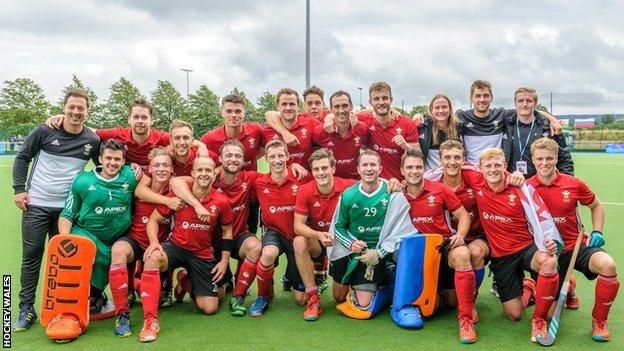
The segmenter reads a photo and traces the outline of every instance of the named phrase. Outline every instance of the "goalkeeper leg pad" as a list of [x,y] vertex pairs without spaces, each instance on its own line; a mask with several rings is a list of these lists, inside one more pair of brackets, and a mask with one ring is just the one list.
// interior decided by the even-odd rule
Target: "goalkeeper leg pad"
[[437,294],[437,285],[441,254],[438,248],[443,243],[443,236],[435,234],[418,234],[406,237],[401,240],[398,252],[396,272],[396,284],[394,292],[394,299],[391,315],[396,324],[403,327],[422,328],[422,316],[429,316],[435,311]]
[[[373,297],[368,307],[364,309],[357,304],[357,299],[354,290],[350,290],[346,298],[346,301],[336,306],[337,309],[350,318],[359,319],[370,319],[382,311],[391,303],[394,289],[394,284],[389,285],[379,286],[374,293]],[[364,291],[369,289],[360,289]]]
[[73,235],[56,235],[51,239],[47,249],[45,260],[45,273],[43,291],[43,298],[41,310],[41,324],[47,328],[46,333],[52,340],[63,341],[75,339],[85,330],[89,322],[89,290],[92,267],[96,253],[96,247],[92,240],[85,237]]

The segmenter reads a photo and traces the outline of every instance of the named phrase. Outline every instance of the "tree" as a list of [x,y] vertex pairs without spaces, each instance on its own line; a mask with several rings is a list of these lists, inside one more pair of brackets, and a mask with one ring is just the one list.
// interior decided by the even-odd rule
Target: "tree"
[[154,127],[157,128],[167,130],[171,122],[175,119],[185,119],[186,105],[182,96],[175,88],[171,82],[159,80],[156,89],[151,94],[151,99],[154,109],[155,122]]
[[42,88],[32,80],[27,78],[18,78],[13,81],[5,81],[0,96],[0,138],[5,139],[11,136],[20,135],[28,135],[36,125],[44,121],[50,110],[51,105],[46,99]]
[[601,123],[604,124],[609,124],[615,121],[615,116],[612,114],[606,114],[602,116]]
[[61,114],[64,106],[64,97],[70,90],[75,89],[81,89],[88,95],[90,108],[89,106],[88,125],[96,125],[101,124],[102,116],[102,110],[103,106],[97,102],[98,97],[92,89],[87,86],[74,74],[72,78],[72,83],[69,85],[63,88],[61,97],[59,99],[56,106],[52,107],[51,115]]
[[541,104],[538,104],[535,109],[541,111],[545,111],[543,112],[549,113],[549,111],[547,107]]
[[258,107],[256,110],[256,112],[260,119],[259,118],[260,123],[264,123],[264,116],[267,111],[277,111],[276,100],[276,96],[268,92],[264,92],[257,100]]
[[110,95],[106,103],[103,108],[103,118],[99,121],[98,125],[93,125],[97,128],[110,128],[123,126],[127,124],[128,108],[131,102],[135,99],[142,96],[140,90],[136,87],[125,77],[121,77],[120,80],[112,84],[110,88]]
[[189,95],[187,106],[187,121],[193,124],[194,128],[194,133],[196,138],[202,135],[207,131],[216,127],[221,124],[220,108],[219,97],[206,86],[203,83],[194,94]]
[[416,105],[412,107],[412,108],[409,112],[409,116],[413,116],[417,113],[423,115],[423,116],[428,113],[429,107],[426,105]]

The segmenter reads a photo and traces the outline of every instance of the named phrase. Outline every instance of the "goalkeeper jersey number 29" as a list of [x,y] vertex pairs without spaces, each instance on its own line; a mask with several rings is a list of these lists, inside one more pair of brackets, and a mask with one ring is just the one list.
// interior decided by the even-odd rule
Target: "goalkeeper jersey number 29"
[[374,248],[377,246],[386,215],[391,196],[387,192],[387,183],[381,180],[381,185],[376,191],[371,194],[366,193],[361,190],[361,181],[355,184],[344,191],[339,201],[338,208],[334,220],[334,228],[336,240],[345,248],[349,248],[352,241],[357,240],[361,240],[366,242],[368,248]]
[[119,174],[113,179],[105,179],[98,174],[96,170],[80,172],[73,181],[70,191],[65,201],[65,207],[60,215],[72,221],[74,227],[85,230],[99,238],[102,242],[111,244],[118,238],[125,233],[131,223],[131,203],[134,191],[137,185],[133,172],[129,166],[123,166]]

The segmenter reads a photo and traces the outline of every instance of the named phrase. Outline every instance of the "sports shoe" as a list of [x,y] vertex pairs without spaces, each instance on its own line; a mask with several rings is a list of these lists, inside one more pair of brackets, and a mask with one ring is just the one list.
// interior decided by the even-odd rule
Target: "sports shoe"
[[187,279],[188,274],[186,270],[179,270],[176,276],[177,278],[177,283],[174,289],[174,298],[176,302],[177,303],[181,303],[183,300],[187,292],[184,288],[182,282],[185,279]]
[[229,303],[230,310],[230,314],[233,316],[241,317],[245,315],[247,311],[244,305],[244,298],[241,296],[237,296],[235,297],[231,297]]
[[566,301],[566,308],[575,310],[579,308],[580,304],[580,299],[578,295],[576,293],[576,280],[572,275],[570,282],[569,288]]
[[144,321],[143,327],[139,335],[140,342],[150,342],[155,340],[160,329],[158,321],[156,318],[149,318]]
[[531,340],[533,342],[537,342],[536,338],[539,334],[543,340],[547,337],[547,325],[545,320],[539,317],[532,319],[532,323]]
[[292,289],[292,284],[290,280],[285,276],[282,276],[280,279],[281,284],[284,291],[291,291]]
[[495,280],[493,280],[492,283],[490,290],[490,293],[494,295],[497,299],[501,299],[500,298],[498,291],[498,288]]
[[318,294],[313,294],[309,299],[305,311],[304,309],[303,319],[307,321],[314,321],[318,320],[320,316],[323,312],[321,303],[320,298]]
[[135,303],[137,298],[136,294],[134,290],[130,290],[129,289],[127,298],[128,302],[128,307],[132,307]]
[[30,328],[38,318],[38,317],[33,306],[28,306],[20,309],[18,320],[13,324],[13,331],[18,332],[23,332]]
[[93,297],[93,296],[89,298],[90,303],[89,318],[91,320],[98,320],[102,319],[111,318],[115,316],[115,306],[108,298],[105,292],[102,292],[100,296]]
[[459,321],[459,339],[460,343],[465,344],[470,344],[476,342],[477,337],[473,322],[470,318],[461,318]]
[[269,307],[270,300],[264,297],[260,296],[258,296],[249,310],[249,315],[253,317],[261,317]]
[[608,321],[606,320],[598,321],[600,320],[593,319],[592,322],[592,328],[593,326],[592,335],[592,339],[596,341],[605,342],[609,341],[610,339],[610,332],[608,326]]
[[523,290],[524,292],[525,290],[529,297],[527,306],[535,303],[535,294],[536,284],[535,282],[532,278],[526,277],[524,278],[523,279]]
[[472,311],[472,317],[471,315],[472,322],[473,324],[477,324],[480,321],[478,312],[477,311],[475,306]]
[[115,323],[114,330],[115,334],[119,337],[127,337],[132,335],[132,330],[131,330],[129,313],[125,312],[117,316]]
[[160,298],[160,302],[159,306],[162,307],[170,307],[173,303],[173,293],[171,289],[167,289],[166,291],[161,291]]

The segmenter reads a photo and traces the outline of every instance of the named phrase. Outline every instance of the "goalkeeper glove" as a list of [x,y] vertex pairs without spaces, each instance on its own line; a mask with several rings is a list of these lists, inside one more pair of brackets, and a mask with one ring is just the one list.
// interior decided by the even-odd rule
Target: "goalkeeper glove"
[[587,247],[601,247],[605,244],[605,240],[601,232],[599,231],[595,230],[593,231],[592,231],[586,242]]

